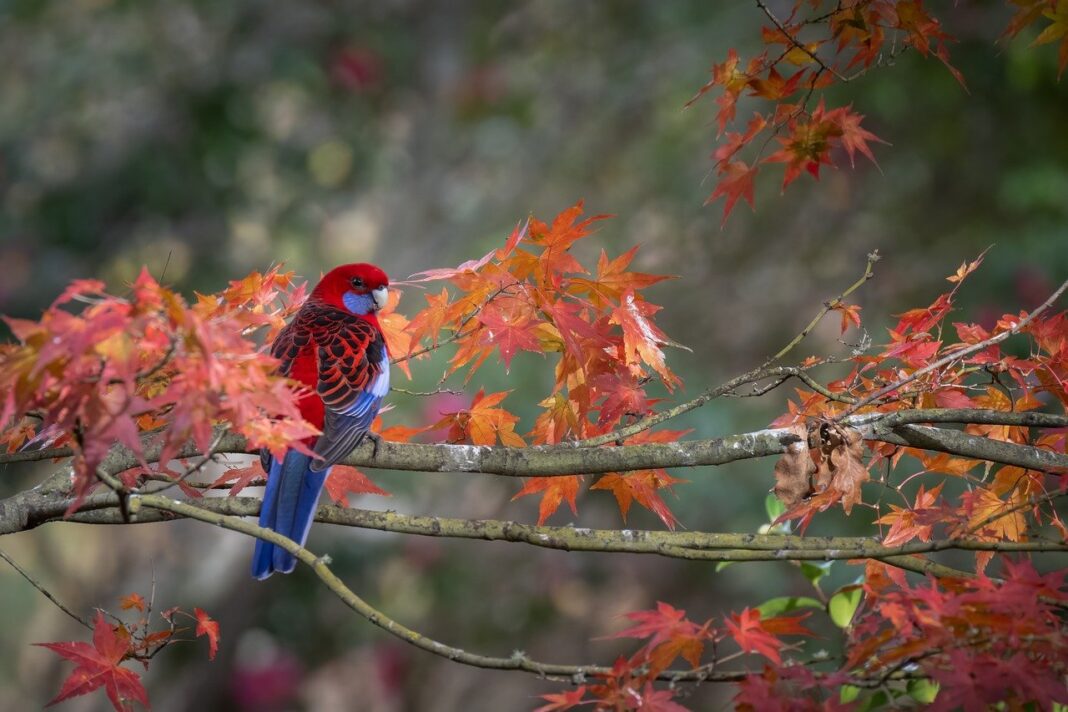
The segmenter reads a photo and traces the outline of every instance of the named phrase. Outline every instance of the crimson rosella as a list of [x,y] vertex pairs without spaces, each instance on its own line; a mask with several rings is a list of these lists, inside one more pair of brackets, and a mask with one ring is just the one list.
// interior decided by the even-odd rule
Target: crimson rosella
[[[276,336],[271,354],[280,361],[280,372],[306,385],[309,390],[298,402],[302,416],[323,432],[308,442],[314,456],[289,449],[281,463],[265,451],[261,455],[268,478],[258,523],[304,545],[317,507],[320,493],[333,465],[352,451],[365,438],[389,388],[389,353],[375,313],[387,303],[388,277],[379,267],[363,263],[339,266],[324,276],[292,321]],[[286,573],[293,571],[296,561],[290,553],[265,541],[257,540],[252,566],[252,575],[262,580],[276,571]]]

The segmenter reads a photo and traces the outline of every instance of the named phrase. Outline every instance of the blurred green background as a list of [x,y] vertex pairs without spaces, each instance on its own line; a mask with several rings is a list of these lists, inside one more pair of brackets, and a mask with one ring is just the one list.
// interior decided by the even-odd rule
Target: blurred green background
[[[590,211],[617,215],[578,250],[586,260],[641,244],[636,268],[680,276],[653,289],[667,333],[694,349],[670,354],[691,395],[761,362],[801,328],[822,303],[860,275],[867,252],[881,250],[876,278],[856,298],[876,343],[890,314],[925,305],[946,287],[943,277],[992,243],[997,245],[962,294],[961,306],[979,321],[1038,304],[1068,272],[1068,88],[1056,80],[1055,50],[995,42],[1010,13],[996,1],[941,8],[967,92],[936,62],[911,55],[829,94],[829,103],[852,103],[887,145],[875,148],[880,165],[826,170],[819,184],[805,178],[780,197],[780,174],[771,169],[758,184],[756,214],[741,203],[721,230],[721,205],[701,206],[713,186],[714,104],[682,108],[730,46],[754,53],[762,14],[750,2],[349,2],[9,0],[0,4],[0,313],[33,318],[72,277],[101,276],[117,291],[144,265],[191,296],[279,261],[311,279],[338,262],[375,261],[396,277],[481,256],[531,211],[545,220],[582,197]],[[349,613],[304,571],[258,584],[246,575],[251,542],[219,530],[182,523],[121,528],[52,525],[0,541],[72,608],[117,607],[118,596],[156,586],[157,608],[202,606],[223,625],[220,657],[209,665],[203,644],[174,646],[154,662],[145,679],[156,710],[508,710],[534,707],[536,695],[559,688],[526,675],[467,669],[408,648]],[[726,569],[641,556],[570,554],[517,545],[411,538],[318,526],[309,541],[314,551],[328,551],[354,590],[408,626],[473,651],[506,655],[516,648],[552,661],[607,663],[631,646],[595,639],[620,629],[622,613],[669,600],[701,621],[778,595],[810,593],[807,580],[790,564],[735,565]],[[0,709],[37,708],[53,696],[69,667],[32,643],[86,636],[6,566],[0,566]],[[510,503],[518,484],[495,478],[373,472],[393,499],[363,498],[358,505],[449,516],[537,519],[534,498]],[[668,501],[688,529],[754,532],[764,521],[770,461],[674,473],[693,481]],[[786,388],[763,398],[715,402],[684,420],[702,437],[762,426],[785,409]],[[547,362],[525,353],[508,374],[486,367],[470,388],[516,389],[508,402],[529,418],[550,381]],[[455,402],[397,396],[387,422],[426,423]],[[580,500],[581,525],[619,527],[620,517],[609,494],[595,491]],[[827,323],[795,355],[842,353],[836,323]],[[3,497],[31,484],[44,469],[5,467]],[[728,690],[705,685],[682,702],[708,710],[730,698]],[[868,512],[848,520],[825,517],[809,531],[863,531]],[[417,364],[415,388],[436,382],[443,364],[441,359]],[[101,709],[100,694],[67,703],[61,709]],[[630,526],[661,527],[647,512],[631,511]],[[860,570],[839,563],[830,579],[850,581]],[[401,307],[412,314],[424,300],[413,290]],[[572,516],[563,509],[550,523],[567,524]]]

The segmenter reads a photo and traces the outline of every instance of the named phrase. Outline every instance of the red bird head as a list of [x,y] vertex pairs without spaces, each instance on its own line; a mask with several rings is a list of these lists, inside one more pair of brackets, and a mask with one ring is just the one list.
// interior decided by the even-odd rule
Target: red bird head
[[385,306],[388,298],[389,279],[383,270],[367,262],[338,266],[325,275],[314,289],[311,297],[332,306],[350,311],[355,314],[364,315],[377,311]]

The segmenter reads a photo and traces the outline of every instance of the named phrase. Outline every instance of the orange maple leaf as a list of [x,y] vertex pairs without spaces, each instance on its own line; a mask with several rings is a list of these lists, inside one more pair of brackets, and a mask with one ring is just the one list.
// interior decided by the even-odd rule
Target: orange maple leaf
[[486,395],[483,388],[473,398],[470,409],[448,413],[429,429],[436,430],[448,428],[447,440],[453,443],[470,442],[476,445],[493,445],[499,440],[502,445],[517,447],[525,447],[525,442],[514,430],[519,418],[502,408],[497,407],[511,391],[504,391]]
[[534,477],[527,479],[521,490],[513,496],[512,500],[528,495],[543,493],[539,506],[538,526],[542,525],[559,507],[562,502],[567,502],[573,514],[577,515],[576,499],[583,477],[576,475],[548,477]]
[[674,530],[678,520],[657,492],[658,489],[667,488],[687,481],[670,476],[664,469],[651,469],[620,473],[605,473],[590,489],[610,490],[615,497],[625,523],[632,502],[636,502],[657,515],[669,529]]
[[627,290],[622,299],[620,305],[612,309],[609,321],[619,326],[623,333],[623,353],[625,361],[628,365],[637,366],[644,362],[659,374],[664,385],[670,390],[680,383],[678,377],[667,367],[665,356],[660,346],[668,344],[667,336],[653,323],[651,316],[662,308],[636,296],[632,290]]
[[941,483],[927,492],[921,484],[918,491],[912,508],[905,508],[894,505],[890,505],[892,512],[884,515],[874,523],[890,525],[890,529],[882,542],[884,546],[897,546],[908,542],[915,538],[925,542],[929,540],[933,529],[933,518],[923,516],[932,509],[941,492],[944,483]]
[[752,209],[754,206],[754,181],[758,171],[757,165],[751,167],[742,161],[732,161],[724,165],[720,172],[721,176],[715,188],[704,204],[707,205],[722,196],[726,197],[721,225],[725,223],[738,199],[743,197]]

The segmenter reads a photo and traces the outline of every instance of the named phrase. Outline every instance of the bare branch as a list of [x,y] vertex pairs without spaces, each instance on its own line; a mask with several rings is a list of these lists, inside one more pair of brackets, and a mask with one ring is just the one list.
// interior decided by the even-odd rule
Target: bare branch
[[[132,495],[130,499],[131,513],[136,515],[143,507],[170,512],[262,539],[282,548],[293,555],[302,563],[310,567],[323,584],[348,607],[372,623],[405,642],[432,654],[463,664],[481,668],[525,671],[544,677],[568,680],[598,675],[611,675],[611,667],[557,664],[537,661],[518,651],[507,657],[497,657],[478,654],[439,642],[399,623],[365,601],[343,583],[329,567],[329,558],[316,555],[276,532],[258,526],[238,517],[211,512],[196,506],[157,495]],[[711,665],[693,670],[669,670],[661,672],[657,678],[676,682],[687,681],[732,681],[744,678],[748,671],[727,672],[714,670]]]
[[892,434],[883,434],[878,440],[918,448],[943,452],[968,458],[1016,466],[1040,471],[1068,469],[1068,455],[1042,449],[940,428],[916,425],[901,425],[893,428]]
[[0,558],[2,558],[9,564],[28,582],[58,608],[71,618],[92,631],[93,627],[85,618],[78,615],[56,598],[48,589],[25,570],[4,551],[0,549]]
[[[569,551],[648,554],[691,560],[720,561],[767,561],[873,559],[887,560],[951,550],[1013,552],[1068,552],[1068,543],[1040,541],[1004,542],[963,538],[934,540],[887,547],[870,537],[809,536],[625,529],[621,530],[527,525],[511,521],[468,519],[407,515],[394,512],[340,507],[329,505],[318,508],[316,522],[411,535],[524,543],[538,547]],[[68,521],[110,525],[126,523],[118,509],[117,495],[91,497]],[[240,517],[258,516],[261,499],[250,497],[228,497],[197,500],[194,505],[204,511]],[[70,500],[47,500],[36,507],[26,528],[61,520]],[[131,514],[129,523],[148,523],[173,520],[176,515],[161,511],[143,511]],[[911,571],[922,562],[916,559]]]

